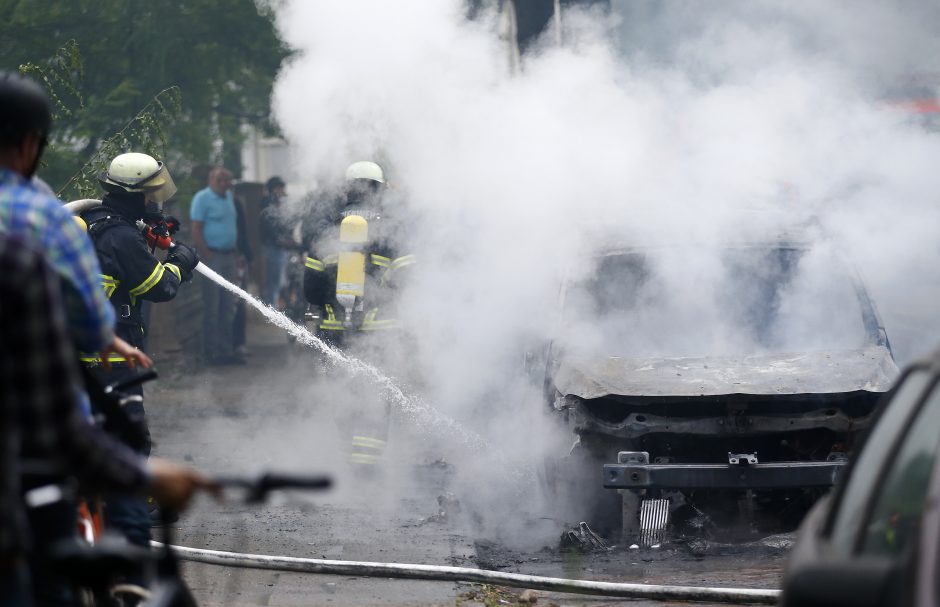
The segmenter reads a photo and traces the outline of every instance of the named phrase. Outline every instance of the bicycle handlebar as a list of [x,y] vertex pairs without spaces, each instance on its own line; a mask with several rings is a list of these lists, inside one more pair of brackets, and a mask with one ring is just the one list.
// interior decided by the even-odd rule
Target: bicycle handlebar
[[134,376],[119,382],[105,386],[103,390],[105,394],[117,393],[119,394],[131,388],[157,378],[158,374],[155,369],[151,368],[145,370]]
[[217,483],[223,486],[243,488],[247,490],[245,501],[249,503],[255,503],[264,501],[268,493],[274,490],[289,489],[322,490],[330,488],[333,480],[327,476],[307,476],[277,473],[265,473],[256,478],[232,477],[220,477],[215,479]]

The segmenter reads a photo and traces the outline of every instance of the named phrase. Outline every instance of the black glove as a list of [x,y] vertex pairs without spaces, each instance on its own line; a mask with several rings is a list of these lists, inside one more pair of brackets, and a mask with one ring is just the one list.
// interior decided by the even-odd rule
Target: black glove
[[193,270],[199,262],[199,258],[196,249],[188,245],[182,243],[176,242],[172,248],[166,258],[166,263],[174,264],[180,269],[182,282],[191,281]]
[[181,224],[179,220],[172,216],[168,215],[164,217],[163,221],[166,226],[168,232],[170,236],[174,235],[179,231]]

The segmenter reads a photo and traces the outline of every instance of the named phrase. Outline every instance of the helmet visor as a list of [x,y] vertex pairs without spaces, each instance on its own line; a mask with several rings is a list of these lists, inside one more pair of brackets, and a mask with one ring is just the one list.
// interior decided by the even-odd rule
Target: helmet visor
[[177,188],[165,165],[162,165],[160,169],[155,175],[148,179],[139,186],[145,194],[147,200],[161,204],[172,197],[177,192]]

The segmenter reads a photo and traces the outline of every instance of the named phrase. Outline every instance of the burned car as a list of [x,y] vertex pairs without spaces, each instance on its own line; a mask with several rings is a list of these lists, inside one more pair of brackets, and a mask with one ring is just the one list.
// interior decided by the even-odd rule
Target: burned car
[[813,502],[833,485],[881,396],[891,386],[898,373],[882,323],[857,273],[827,246],[780,238],[770,242],[607,249],[592,258],[593,272],[568,280],[561,294],[559,330],[548,350],[544,388],[547,402],[577,438],[565,473],[591,498],[593,523],[611,532],[619,522],[625,534],[664,529],[671,514],[703,515],[718,525],[747,520],[749,530],[767,523],[794,527]]

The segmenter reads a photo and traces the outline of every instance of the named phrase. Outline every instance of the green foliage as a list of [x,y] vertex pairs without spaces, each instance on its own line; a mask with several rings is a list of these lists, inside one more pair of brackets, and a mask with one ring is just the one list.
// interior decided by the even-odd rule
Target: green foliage
[[[77,42],[73,39],[69,41],[48,60],[42,64],[28,62],[19,66],[19,71],[23,74],[29,76],[45,85],[53,103],[54,111],[53,118],[57,121],[74,116],[75,106],[79,109],[83,109],[83,98],[76,85],[76,81],[80,81],[83,75],[83,65]],[[64,94],[71,98],[72,103],[68,103],[62,96]]]
[[[57,192],[60,197],[66,199],[92,198],[98,195],[97,175],[104,170],[114,156],[129,151],[141,151],[158,158],[165,157],[168,140],[165,130],[182,111],[182,96],[178,87],[174,86],[159,92],[118,131],[101,140],[94,152]],[[60,121],[64,118],[81,118],[81,113],[84,109],[83,98],[80,91],[83,67],[80,50],[75,40],[71,40],[50,59],[41,64],[27,63],[20,66],[20,72],[32,77],[45,85],[54,106],[54,119]],[[73,143],[68,133],[61,129],[52,134],[49,153],[54,156],[61,146],[67,148]],[[111,93],[113,98],[120,98],[123,90],[133,89],[133,84],[126,81]],[[120,107],[121,102],[110,102],[111,106]],[[74,105],[67,102],[70,97]]]
[[[56,146],[47,153],[41,175],[57,189],[63,189],[110,137],[133,123],[132,131],[148,122],[146,118],[135,120],[139,113],[155,100],[170,109],[166,89],[182,91],[175,120],[166,121],[159,110],[153,115],[161,128],[154,141],[168,144],[165,157],[174,175],[181,177],[193,165],[224,162],[238,174],[243,123],[264,127],[269,123],[271,89],[279,68],[290,53],[278,36],[269,2],[261,6],[250,0],[0,0],[0,69],[15,70],[21,65],[56,94]],[[81,62],[75,63],[72,49],[81,49]],[[38,63],[45,57],[54,57],[48,62]]]
[[97,197],[100,193],[96,175],[105,170],[113,157],[129,151],[137,151],[146,153],[157,158],[166,158],[167,137],[165,131],[165,125],[169,125],[182,111],[182,96],[178,87],[170,87],[160,92],[120,130],[101,142],[97,150],[61,188],[58,193],[60,198],[68,200]]

